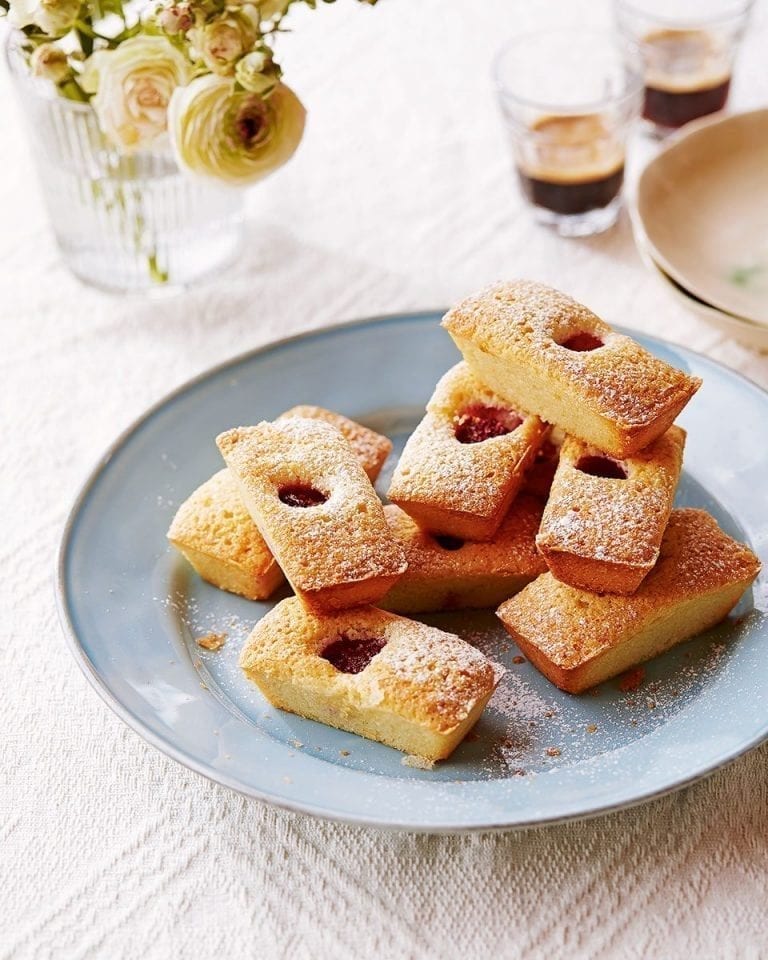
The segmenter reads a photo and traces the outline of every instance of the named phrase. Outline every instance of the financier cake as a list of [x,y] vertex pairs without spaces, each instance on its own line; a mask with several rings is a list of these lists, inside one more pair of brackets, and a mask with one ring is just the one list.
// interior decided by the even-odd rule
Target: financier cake
[[427,413],[407,442],[392,478],[387,497],[428,530],[469,540],[490,540],[497,531],[549,429],[538,417],[521,413],[480,382],[465,363],[459,363],[441,378],[427,406]]
[[554,577],[570,585],[595,592],[633,593],[655,564],[664,531],[671,511],[682,465],[685,431],[674,425],[645,449],[622,460],[616,460],[572,437],[567,437],[561,448],[559,462],[536,540],[537,546]]
[[296,593],[307,603],[320,609],[336,609],[379,601],[406,568],[404,551],[392,536],[384,516],[383,507],[361,465],[346,440],[335,428],[319,420],[291,418],[230,430],[217,437],[218,448],[238,482],[241,498]]
[[699,378],[691,377],[651,355],[636,342],[614,330],[583,305],[557,290],[529,280],[497,284],[467,299],[448,312],[442,322],[478,379],[516,409],[537,414],[545,421],[558,424],[566,432],[617,458],[631,456],[665,432],[702,382]]
[[219,588],[238,594],[252,600],[262,600],[268,598],[284,580],[281,570],[243,503],[236,480],[225,467],[195,490],[179,508],[167,534],[169,540],[185,557],[202,578]]
[[381,742],[412,755],[438,761],[449,756],[479,718],[504,670],[455,635],[368,606],[326,615],[311,612],[295,598],[287,598],[270,611],[254,628],[239,661],[243,670],[275,707]]
[[298,405],[281,414],[278,419],[295,418],[316,419],[325,421],[338,430],[348,442],[360,460],[364,470],[372,483],[376,481],[387,458],[392,449],[392,442],[386,437],[347,417],[324,408],[310,405]]
[[390,504],[383,509],[393,533],[404,546],[408,563],[407,570],[381,602],[384,608],[403,613],[410,613],[469,608],[494,607],[517,592],[546,570],[546,564],[536,549],[535,540],[543,509],[541,501],[529,495],[520,494],[515,500],[501,526],[491,541],[481,542],[464,541],[449,535],[429,534],[397,506]]
[[[196,489],[179,508],[168,532],[168,539],[184,556],[202,578],[219,588],[256,600],[267,599],[285,579],[282,572],[242,501],[237,483],[228,470],[222,470]],[[371,481],[375,481],[392,447],[389,439],[341,415],[320,407],[296,406],[279,418],[300,417],[323,420],[336,427],[349,443]]]
[[546,573],[500,606],[496,613],[525,656],[555,685],[571,693],[580,693],[624,671],[717,624],[725,618],[760,571],[760,563],[752,551],[725,534],[710,515],[699,509],[674,509],[662,541],[659,560],[633,595],[599,595],[568,586]]

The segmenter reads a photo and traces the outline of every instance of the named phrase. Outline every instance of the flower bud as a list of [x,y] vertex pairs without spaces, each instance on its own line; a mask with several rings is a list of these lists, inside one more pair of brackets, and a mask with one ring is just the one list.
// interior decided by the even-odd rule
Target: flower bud
[[61,36],[67,33],[72,27],[78,15],[81,4],[80,0],[40,0],[34,12],[34,23],[39,27],[41,31],[51,36]]
[[238,186],[246,186],[259,180],[283,165],[294,153],[302,137],[305,119],[305,110],[295,94],[284,84],[278,84],[268,100],[250,92],[238,91],[232,81],[212,74],[198,77],[185,87],[175,90],[168,113],[171,140],[178,165],[189,173]]
[[34,76],[50,80],[58,84],[68,78],[72,74],[67,55],[64,50],[52,43],[43,43],[34,50],[30,60],[31,71]]
[[266,97],[272,92],[280,81],[281,73],[280,67],[272,61],[271,53],[265,46],[254,50],[238,61],[235,70],[235,78],[245,90]]
[[169,35],[173,36],[184,33],[192,27],[194,20],[188,4],[182,3],[177,4],[173,4],[162,9],[158,16],[158,22],[163,31]]
[[197,53],[209,70],[223,76],[230,76],[234,73],[235,64],[254,44],[258,36],[257,27],[250,14],[251,9],[250,5],[241,10],[229,12],[203,26],[190,31],[190,38]]

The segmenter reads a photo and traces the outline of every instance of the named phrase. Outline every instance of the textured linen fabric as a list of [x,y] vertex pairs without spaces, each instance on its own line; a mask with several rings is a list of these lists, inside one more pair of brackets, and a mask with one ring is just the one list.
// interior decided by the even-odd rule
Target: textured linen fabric
[[[522,276],[553,282],[607,318],[693,346],[768,386],[768,358],[748,351],[681,310],[642,268],[625,215],[616,229],[595,239],[568,242],[530,224],[516,192],[489,78],[489,59],[502,36],[557,9],[520,0],[383,0],[374,10],[346,1],[297,16],[297,30],[283,42],[285,72],[311,113],[305,140],[293,162],[251,192],[248,251],[230,275],[165,302],[108,297],[81,287],[62,267],[44,216],[28,150],[6,76],[0,78],[0,338],[2,461],[2,792],[0,796],[0,959],[40,958],[190,958],[317,958],[768,957],[768,795],[764,746],[704,782],[652,803],[594,820],[517,833],[435,837],[391,834],[329,823],[269,808],[206,781],[159,754],[113,716],[87,684],[65,647],[55,611],[52,577],[53,558],[67,509],[88,469],[114,437],[152,402],[210,364],[283,335],[365,315],[446,305],[493,279]],[[737,74],[734,97],[739,107],[768,102],[765,11],[760,9]],[[572,20],[605,18],[607,4],[579,0],[564,8]]]

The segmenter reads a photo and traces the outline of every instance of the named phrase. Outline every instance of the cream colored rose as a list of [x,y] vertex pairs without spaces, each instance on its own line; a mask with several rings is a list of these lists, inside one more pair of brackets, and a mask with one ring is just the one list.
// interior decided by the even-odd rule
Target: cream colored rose
[[165,134],[167,129],[167,110],[174,90],[188,82],[193,72],[192,66],[181,52],[164,37],[140,35],[125,41],[114,50],[97,52],[88,59],[80,79],[81,86],[88,92],[96,94],[92,101],[101,129],[113,144],[125,153],[131,153],[151,145]]
[[223,76],[232,75],[237,61],[252,48],[258,37],[258,15],[255,7],[250,3],[238,10],[232,11],[200,27],[196,27],[189,31],[189,37],[194,49],[209,70]]
[[187,87],[175,90],[169,109],[169,129],[174,150],[179,165],[189,173],[238,186],[247,186],[265,177],[286,162],[295,151],[302,137],[306,115],[303,105],[287,86],[280,83],[268,99],[247,91],[236,90],[233,81],[211,74],[194,79]]

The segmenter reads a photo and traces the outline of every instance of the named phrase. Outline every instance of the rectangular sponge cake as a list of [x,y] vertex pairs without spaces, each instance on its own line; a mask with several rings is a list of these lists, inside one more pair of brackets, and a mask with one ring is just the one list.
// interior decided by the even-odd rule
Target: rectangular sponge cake
[[218,447],[237,481],[243,502],[296,593],[307,603],[320,609],[336,609],[378,601],[407,568],[403,548],[395,541],[386,522],[381,503],[352,448],[337,429],[318,419],[291,418],[230,430],[217,437]]
[[275,559],[242,502],[237,483],[228,469],[222,469],[193,492],[177,511],[168,533],[168,539],[186,558],[203,579],[218,587],[254,600],[267,599],[285,579]]
[[653,356],[633,340],[612,330],[586,307],[550,287],[530,281],[500,283],[460,303],[447,313],[442,323],[479,379],[513,405],[563,428],[566,432],[620,459],[633,454],[663,434],[701,384],[700,378],[691,377]]
[[673,510],[656,565],[633,596],[593,594],[561,583],[547,572],[498,609],[497,614],[525,656],[555,685],[568,692],[579,693],[657,655],[720,622],[728,614],[759,572],[760,562],[751,550],[727,536],[708,513],[695,509]]
[[274,706],[392,746],[409,754],[433,760],[446,758],[477,721],[504,671],[476,649],[453,634],[370,607],[360,607],[323,616],[309,610],[293,597],[279,603],[256,625],[241,656],[240,667]]

